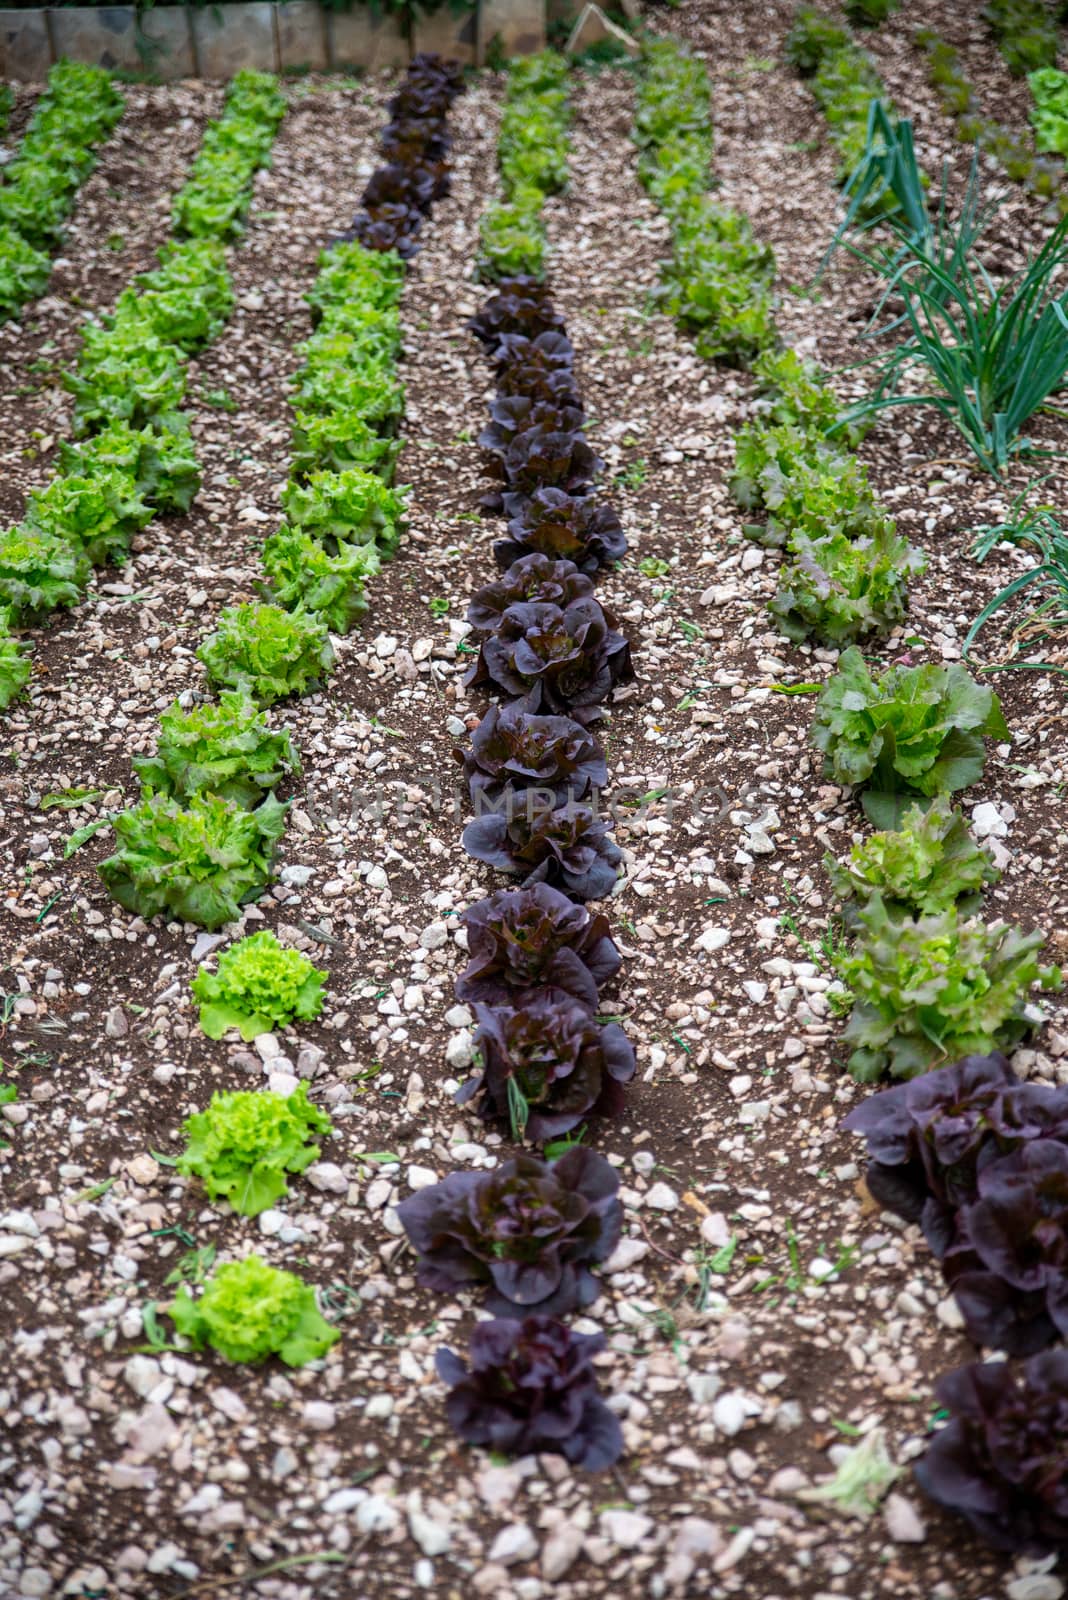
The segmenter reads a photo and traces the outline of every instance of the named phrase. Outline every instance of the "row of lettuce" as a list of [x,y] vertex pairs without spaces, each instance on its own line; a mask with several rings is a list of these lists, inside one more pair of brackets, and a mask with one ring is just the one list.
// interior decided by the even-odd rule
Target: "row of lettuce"
[[[758,417],[738,433],[732,490],[740,505],[767,518],[748,532],[767,544],[784,546],[788,557],[770,612],[787,638],[847,646],[819,696],[811,734],[828,779],[851,789],[879,830],[827,867],[849,934],[834,956],[853,1077],[867,1084],[888,1075],[905,1081],[856,1109],[845,1125],[869,1137],[871,1192],[909,1220],[922,1220],[974,1343],[1028,1359],[1023,1366],[975,1364],[938,1381],[937,1392],[951,1414],[916,1470],[922,1486],[1000,1547],[1037,1554],[1065,1548],[1068,1522],[1049,1471],[1068,1409],[1068,1353],[1051,1347],[1067,1333],[1065,1251],[1068,1235],[1068,1090],[1018,1082],[1001,1052],[1024,1040],[1041,1021],[1031,991],[1060,985],[1060,970],[1038,963],[1044,938],[979,916],[981,891],[1000,876],[989,849],[978,846],[950,796],[981,778],[985,738],[1010,738],[996,696],[961,665],[912,664],[908,656],[881,673],[872,671],[853,639],[890,631],[906,614],[906,579],[924,565],[877,507],[862,464],[842,444],[857,442],[819,372],[776,344],[767,268],[743,218],[725,220],[703,195],[700,177],[712,145],[703,72],[667,40],[650,46],[635,126],[644,181],[673,222],[674,260],[664,268],[669,310],[680,262],[693,261],[694,219],[710,209],[710,249],[695,252],[710,267],[689,276],[691,311],[679,319],[699,333],[699,346],[754,369]],[[807,12],[794,27],[788,47],[796,64],[812,74],[841,153],[844,182],[867,145],[871,99],[882,89],[844,30]],[[752,274],[765,331],[742,354],[717,332],[733,325],[726,295],[705,288],[719,275]]]
[[[46,87],[35,105],[17,150],[0,175],[0,321],[12,317],[21,306],[43,294],[51,274],[51,258],[61,243],[65,224],[79,189],[96,165],[94,150],[106,138],[123,114],[125,101],[107,70],[62,59],[51,68]],[[5,121],[11,94],[0,85],[0,125]]]
[[201,482],[188,422],[183,410],[189,358],[217,337],[233,307],[233,295],[225,251],[250,203],[255,172],[266,163],[286,104],[273,78],[245,71],[230,83],[221,117],[209,125],[187,181],[175,198],[172,213],[173,237],[160,249],[160,267],[139,277],[119,297],[111,312],[87,324],[76,366],[63,379],[73,398],[73,441],[61,445],[59,472],[47,486],[30,494],[22,522],[0,534],[0,708],[8,705],[30,678],[31,662],[10,630],[32,628],[59,607],[73,606],[82,598],[90,568],[125,561],[133,539],[159,512],[187,510]]
[[[323,251],[308,301],[314,326],[294,381],[294,432],[290,480],[282,495],[285,522],[262,546],[264,602],[226,608],[197,653],[220,697],[184,712],[178,704],[163,716],[156,755],[135,762],[146,798],[115,820],[120,848],[100,869],[119,902],[147,916],[164,912],[212,929],[239,918],[241,905],[263,893],[288,807],[274,791],[300,768],[289,733],[272,731],[265,708],[318,685],[335,663],[330,634],[348,632],[366,608],[364,583],[395,550],[403,531],[404,490],[392,484],[405,396],[396,371],[401,339],[398,307],[408,258],[433,202],[447,193],[448,109],[463,85],[459,69],[433,56],[414,59],[396,96],[381,141],[385,161],[371,176],[349,235]],[[316,1160],[332,1124],[300,1084],[293,1090],[217,1092],[205,1109],[187,1119],[176,1170],[243,1215],[254,1218],[286,1195],[289,1181]],[[177,1330],[198,1349],[210,1346],[227,1360],[252,1363],[273,1354],[292,1367],[322,1358],[341,1334],[323,1315],[312,1285],[252,1254],[218,1267],[197,1295],[184,1285],[167,1308]],[[265,929],[224,948],[214,970],[205,963],[192,983],[202,1028],[213,1039],[236,1027],[245,1039],[318,1016],[327,974]]]
[[520,887],[496,890],[460,914],[470,960],[455,982],[456,999],[473,1010],[475,1070],[455,1096],[518,1144],[542,1145],[544,1156],[520,1151],[487,1172],[456,1172],[402,1202],[397,1212],[416,1254],[418,1282],[444,1294],[479,1287],[489,1317],[472,1330],[466,1361],[447,1348],[437,1355],[449,1422],[466,1442],[511,1454],[553,1451],[588,1471],[611,1466],[624,1448],[620,1423],[599,1393],[593,1359],[605,1345],[603,1334],[579,1334],[561,1320],[593,1303],[601,1289],[591,1269],[611,1255],[623,1228],[618,1174],[606,1159],[581,1143],[580,1124],[618,1110],[636,1062],[623,1028],[601,1018],[603,991],[622,961],[605,918],[587,905],[612,893],[621,853],[596,805],[607,776],[605,753],[593,732],[617,683],[631,674],[627,643],[593,593],[596,573],[622,555],[626,544],[617,515],[596,496],[600,462],[585,438],[585,409],[575,381],[574,350],[544,282],[547,254],[543,201],[568,182],[567,61],[549,52],[512,63],[497,146],[505,201],[489,206],[481,228],[482,272],[497,288],[471,324],[495,375],[496,395],[479,442],[489,454],[495,481],[482,510],[508,518],[508,535],[493,547],[502,576],[475,592],[466,616],[481,645],[464,683],[494,697],[460,754],[474,814],[461,840],[469,856],[519,880]]

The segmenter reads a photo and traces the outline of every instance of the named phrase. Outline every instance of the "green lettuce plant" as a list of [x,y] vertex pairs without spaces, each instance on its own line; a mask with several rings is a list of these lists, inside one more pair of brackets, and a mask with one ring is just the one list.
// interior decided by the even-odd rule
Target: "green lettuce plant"
[[138,430],[125,421],[114,420],[99,432],[75,444],[63,443],[60,448],[61,469],[67,476],[91,478],[114,469],[123,473],[134,481],[138,495],[158,511],[188,511],[200,484],[200,473],[187,421],[182,412],[155,416],[150,424]]
[[405,409],[405,392],[390,363],[375,364],[364,360],[355,368],[342,364],[331,366],[321,365],[297,372],[294,408],[311,413],[345,413],[385,431],[394,430]]
[[482,279],[490,281],[525,275],[541,280],[545,276],[548,253],[548,239],[541,215],[542,191],[531,186],[516,189],[510,199],[494,202],[484,210],[480,223],[480,249],[479,272]]
[[274,732],[250,695],[237,690],[222,693],[218,703],[210,703],[185,711],[177,701],[161,715],[155,755],[134,758],[133,764],[146,798],[158,794],[184,801],[195,794],[211,793],[251,810],[287,776],[300,773],[300,759],[287,730]]
[[383,251],[369,250],[357,241],[338,243],[320,253],[316,281],[304,297],[311,308],[313,322],[318,322],[330,308],[351,304],[382,310],[396,306],[399,302],[405,280],[405,266],[402,258],[395,250]]
[[25,523],[0,532],[0,608],[6,609],[15,625],[31,624],[58,607],[72,606],[79,601],[88,570],[88,563],[82,551],[54,533]]
[[1034,103],[1030,112],[1030,120],[1035,133],[1035,143],[1038,150],[1068,156],[1068,75],[1049,65],[1032,72],[1027,76]]
[[856,456],[844,454],[788,427],[763,430],[753,425],[741,431],[736,441],[736,471],[730,486],[736,498],[762,507],[770,517],[766,525],[747,525],[746,534],[763,544],[782,547],[792,532],[814,539],[840,533],[851,541],[893,535],[893,524],[879,508],[868,480],[865,466]]
[[0,319],[6,319],[14,315],[22,305],[42,294],[46,288],[51,274],[51,262],[49,256],[26,241],[14,227],[0,223]]
[[379,433],[361,416],[345,411],[330,412],[322,415],[297,409],[292,441],[291,472],[294,479],[299,480],[321,470],[339,473],[356,468],[376,473],[387,483],[392,482],[397,458],[402,448],[402,440]]
[[309,1102],[305,1082],[288,1096],[268,1091],[214,1092],[206,1110],[188,1117],[182,1127],[187,1144],[175,1167],[180,1176],[198,1178],[211,1200],[224,1198],[238,1214],[254,1217],[288,1194],[288,1175],[300,1174],[319,1157],[321,1148],[313,1139],[333,1131],[329,1118]]
[[909,797],[948,794],[975,783],[984,771],[984,736],[1007,741],[1010,737],[996,694],[974,681],[963,664],[894,666],[874,678],[858,649],[852,646],[841,655],[837,670],[820,692],[811,734],[812,744],[824,754],[824,774],[837,783],[865,786],[864,811],[877,826],[894,826]]
[[8,615],[0,609],[0,710],[6,709],[26,685],[31,675],[31,663],[22,651],[20,644],[10,633]]
[[296,347],[306,373],[347,368],[358,371],[368,364],[387,365],[395,362],[401,343],[401,330],[397,313],[393,310],[377,311],[352,305],[328,310],[314,334]]
[[788,557],[780,570],[779,589],[767,607],[783,635],[797,642],[811,635],[823,644],[840,645],[874,633],[887,634],[908,612],[908,578],[925,570],[926,557],[895,532],[891,522],[868,538],[851,539],[840,531],[814,540],[798,530],[788,540]]
[[294,693],[302,694],[332,670],[335,660],[326,625],[319,617],[269,604],[246,604],[222,610],[216,631],[203,641],[197,653],[213,683],[245,691],[263,706]]
[[83,554],[91,565],[121,564],[126,559],[133,536],[152,519],[152,509],[140,496],[137,484],[122,468],[99,466],[91,476],[57,476],[46,488],[34,491],[29,498],[26,513],[26,523],[64,541]]
[[127,910],[147,918],[164,913],[213,930],[239,918],[241,905],[261,895],[268,881],[276,843],[284,828],[286,807],[270,794],[253,812],[213,794],[193,794],[183,803],[167,796],[155,796],[113,818],[119,849],[98,867],[110,894]]
[[230,1028],[237,1028],[246,1041],[298,1020],[308,1020],[318,1015],[323,1007],[323,984],[328,974],[316,968],[301,952],[281,945],[274,934],[266,929],[236,943],[221,953],[215,974],[202,965],[192,984],[193,995],[200,1003],[200,1027],[210,1038],[219,1039]]
[[1010,1049],[1033,1031],[1037,1021],[1028,1001],[1035,983],[1048,990],[1061,986],[1060,969],[1040,966],[1036,954],[1045,942],[1040,932],[1026,934],[1007,925],[962,919],[954,907],[907,922],[890,915],[880,896],[874,895],[857,915],[857,943],[836,958],[837,972],[854,999],[844,1038],[853,1047],[848,1070],[858,1082],[874,1082],[886,1072],[895,1078],[910,1078],[948,1061]]
[[64,385],[74,397],[74,431],[79,436],[93,432],[118,419],[140,428],[158,415],[179,410],[186,390],[186,368],[177,347],[157,341],[140,331],[117,328],[92,328],[87,331],[78,370],[63,374]]
[[211,1346],[229,1362],[260,1362],[275,1353],[288,1367],[299,1367],[324,1356],[340,1336],[339,1330],[324,1320],[317,1306],[314,1290],[295,1275],[272,1267],[254,1254],[241,1261],[219,1267],[196,1301],[185,1284],[179,1289],[169,1313],[179,1334],[189,1339],[196,1350]]
[[287,522],[294,528],[307,534],[330,549],[333,542],[373,543],[386,559],[394,553],[405,526],[405,497],[408,490],[389,487],[379,475],[358,467],[335,473],[324,471],[313,472],[304,483],[290,483],[281,495]]
[[1035,69],[1055,67],[1058,48],[1058,33],[1053,17],[1041,0],[988,0],[981,13],[995,36],[999,49],[1011,73],[1021,77]]
[[911,804],[905,811],[897,830],[877,832],[853,846],[847,860],[840,862],[828,852],[823,861],[836,897],[848,903],[847,916],[852,917],[878,894],[890,917],[930,916],[956,907],[961,917],[975,913],[981,890],[1001,877],[988,850],[975,842],[960,811],[944,796],[938,796],[926,807]]
[[286,609],[298,608],[318,616],[332,633],[347,634],[366,612],[365,580],[380,571],[380,558],[373,544],[348,544],[341,540],[333,540],[334,554],[302,530],[284,526],[263,544],[261,558],[268,583],[262,587],[266,597]]

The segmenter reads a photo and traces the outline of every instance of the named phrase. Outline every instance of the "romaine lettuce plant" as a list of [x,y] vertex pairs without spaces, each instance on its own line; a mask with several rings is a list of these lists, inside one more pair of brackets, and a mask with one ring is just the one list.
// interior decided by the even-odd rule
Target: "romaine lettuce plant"
[[824,754],[824,774],[838,784],[865,785],[864,809],[875,825],[892,825],[903,808],[899,796],[949,794],[975,783],[982,774],[984,762],[983,736],[1005,740],[1011,738],[995,693],[974,681],[962,663],[891,667],[875,679],[859,650],[852,646],[840,656],[837,672],[825,684],[819,697],[810,741]]
[[331,633],[347,634],[367,611],[365,580],[379,572],[381,562],[375,544],[351,544],[332,538],[333,554],[309,534],[285,525],[262,546],[261,561],[269,582],[261,587],[266,598],[289,610],[301,610],[319,617]]
[[71,606],[78,602],[88,570],[88,563],[82,551],[58,535],[25,523],[0,533],[0,608],[5,609],[14,625],[33,622],[58,607]]
[[317,1307],[314,1290],[294,1274],[274,1268],[254,1254],[241,1261],[220,1266],[195,1301],[186,1286],[182,1285],[168,1311],[177,1329],[198,1351],[210,1345],[229,1362],[259,1362],[276,1353],[286,1366],[299,1367],[324,1356],[340,1336],[339,1330],[325,1321]]
[[896,831],[878,832],[853,847],[848,859],[841,864],[829,853],[823,860],[836,897],[862,908],[878,893],[891,916],[932,915],[956,906],[963,916],[975,912],[981,889],[1001,878],[989,851],[975,842],[962,815],[945,796],[936,797],[926,809],[916,804],[906,810]]
[[1040,966],[1035,956],[1044,943],[1041,932],[1026,934],[1005,924],[960,919],[955,908],[909,922],[891,917],[877,894],[857,916],[858,937],[854,946],[836,959],[838,973],[853,994],[854,1004],[843,1038],[854,1047],[848,1069],[858,1082],[874,1082],[885,1072],[896,1078],[909,1078],[938,1064],[1015,1045],[1033,1031],[1037,1021],[1030,1004],[1030,991],[1037,982],[1046,990],[1061,987],[1060,969]]
[[245,604],[224,609],[219,616],[217,630],[205,639],[197,653],[213,683],[245,691],[264,706],[294,693],[303,694],[332,670],[335,660],[326,625],[319,617],[267,604]]
[[1002,1054],[970,1056],[864,1098],[847,1116],[842,1127],[866,1137],[869,1162],[865,1176],[869,1191],[883,1207],[920,1226],[934,1254],[941,1260],[954,1239],[956,1211],[977,1199],[979,1171],[1027,1143],[1048,1138],[1068,1142],[1068,1088],[1019,1080]]
[[552,797],[556,805],[583,798],[592,790],[602,789],[607,781],[607,769],[603,750],[589,730],[568,718],[536,716],[514,703],[503,706],[491,706],[473,732],[469,751],[461,755],[471,794],[478,809],[495,808],[510,790],[536,789],[540,797]]
[[462,838],[463,848],[475,859],[503,871],[522,875],[524,888],[541,881],[558,888],[576,901],[598,900],[613,893],[621,851],[608,834],[613,824],[598,817],[591,807],[569,800],[557,807],[552,798],[523,789],[505,791],[494,810],[481,813],[465,827]]
[[194,794],[183,804],[162,795],[151,798],[114,818],[119,849],[98,867],[110,894],[127,910],[147,918],[164,913],[213,930],[239,918],[241,905],[257,897],[268,883],[275,845],[283,830],[286,807],[270,795],[251,813],[219,796]]
[[213,973],[203,964],[192,982],[192,993],[200,1005],[199,1026],[209,1038],[220,1039],[229,1028],[236,1028],[246,1041],[299,1020],[309,1020],[320,1014],[323,1004],[323,984],[328,974],[316,968],[300,951],[282,946],[271,930],[262,930],[235,943],[220,954],[217,971]]
[[616,684],[633,676],[627,639],[613,629],[596,599],[584,598],[562,608],[548,603],[519,603],[508,608],[501,617],[497,631],[483,642],[478,658],[464,680],[467,687],[489,687],[509,698],[522,698],[524,709],[545,714],[564,714],[583,722],[594,722],[603,714],[600,708]]
[[594,1302],[600,1287],[589,1267],[607,1259],[618,1242],[622,1223],[618,1173],[602,1156],[577,1144],[549,1164],[531,1155],[515,1156],[488,1172],[454,1172],[440,1182],[416,1192],[400,1203],[396,1211],[417,1254],[417,1282],[448,1295],[468,1287],[486,1286],[486,1308],[495,1314],[568,1315]]
[[976,1180],[977,1196],[957,1212],[957,1237],[943,1259],[943,1269],[963,1317],[967,1334],[976,1344],[1005,1351],[1010,1355],[1026,1356],[1068,1336],[1068,1142],[1048,1138],[1028,1142],[1014,1152],[979,1169]]
[[1057,1349],[1018,1364],[1003,1361],[969,1365],[936,1380],[935,1397],[950,1419],[935,1435],[914,1471],[919,1485],[930,1498],[966,1519],[981,1538],[996,1549],[1031,1556],[1061,1555],[1068,1546],[1068,1485],[1065,1478],[1064,1440],[1068,1435],[1068,1350]]
[[531,1316],[522,1320],[496,1319],[478,1324],[472,1331],[469,1344],[469,1367],[451,1350],[443,1348],[437,1355],[437,1373],[449,1387],[445,1413],[454,1431],[468,1443],[514,1456],[559,1452],[575,1467],[597,1472],[612,1465],[623,1452],[620,1422],[601,1399],[591,1358],[605,1348],[605,1336],[575,1334],[553,1318]]
[[778,591],[767,607],[782,633],[797,643],[810,635],[823,644],[840,645],[871,634],[888,634],[908,613],[908,579],[926,569],[926,556],[895,533],[891,522],[871,536],[852,539],[840,532],[813,539],[798,530],[788,539],[788,558],[780,571]]
[[152,508],[141,498],[136,482],[121,468],[100,466],[89,476],[56,476],[46,488],[34,491],[29,497],[25,522],[63,541],[82,553],[91,565],[121,564],[126,558],[132,537],[152,519]]
[[268,1091],[214,1092],[206,1110],[188,1117],[182,1128],[187,1143],[175,1166],[181,1176],[198,1178],[210,1199],[224,1198],[241,1216],[257,1216],[288,1193],[287,1175],[301,1173],[319,1157],[321,1147],[312,1140],[333,1130],[329,1118],[308,1101],[306,1084],[302,1081],[290,1096]]
[[571,1132],[588,1116],[615,1116],[623,1109],[623,1088],[635,1071],[634,1051],[622,1028],[616,1023],[601,1024],[584,1005],[563,991],[544,987],[523,998],[519,1004],[475,1005],[478,1027],[474,1042],[481,1069],[456,1091],[458,1105],[476,1100],[478,1114],[487,1122],[500,1122],[510,1129],[513,1138],[541,1144]]
[[541,882],[528,889],[501,890],[465,909],[460,918],[468,936],[469,963],[456,982],[456,996],[462,1001],[518,1003],[518,996],[540,985],[557,986],[595,1011],[599,987],[609,981],[621,964],[619,952],[611,937],[607,919],[571,902],[565,895]]
[[227,690],[216,703],[208,703],[185,711],[177,701],[161,716],[155,756],[134,758],[133,763],[146,798],[157,794],[183,799],[202,793],[214,794],[251,810],[288,775],[300,773],[299,756],[287,731],[274,732],[248,693]]

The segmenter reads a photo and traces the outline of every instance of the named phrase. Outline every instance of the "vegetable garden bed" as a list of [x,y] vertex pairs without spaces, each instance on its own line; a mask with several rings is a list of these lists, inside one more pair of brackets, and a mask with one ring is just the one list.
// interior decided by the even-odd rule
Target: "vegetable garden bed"
[[[15,1594],[390,1596],[469,1592],[527,1600],[746,1595],[747,1600],[1058,1600],[1064,1580],[1035,1550],[997,1552],[940,1503],[938,1448],[918,1484],[910,1469],[967,1393],[935,1383],[977,1356],[947,1282],[976,1269],[944,1249],[941,1208],[911,1227],[879,1127],[879,1085],[853,1081],[886,1061],[870,1028],[845,1041],[832,996],[865,878],[824,869],[875,829],[811,743],[819,693],[843,666],[858,700],[871,699],[862,663],[806,632],[819,604],[775,602],[791,556],[742,532],[777,507],[738,507],[734,435],[787,401],[748,372],[701,355],[700,272],[760,262],[771,316],[728,331],[815,359],[845,404],[865,390],[856,362],[879,281],[843,251],[809,287],[843,213],[822,115],[783,52],[793,6],[684,8],[651,19],[694,47],[710,78],[716,249],[671,230],[670,186],[639,182],[635,73],[617,67],[569,75],[562,190],[549,113],[533,196],[506,163],[505,216],[497,167],[504,79],[476,77],[448,110],[450,193],[435,196],[399,285],[400,351],[386,294],[334,272],[322,250],[346,231],[375,168],[395,86],[313,76],[289,86],[269,166],[257,174],[245,233],[226,254],[235,303],[229,322],[189,358],[185,407],[204,484],[189,510],[161,514],[134,536],[130,562],[91,573],[81,602],[16,635],[33,666],[28,688],[0,714],[0,839],[7,869],[0,911],[0,1186],[4,1424],[13,1434],[0,1481],[0,1588]],[[558,1023],[592,973],[621,1110],[586,1095],[577,1125],[541,1128],[536,1082],[517,1098],[500,1074],[512,1009],[485,992],[485,898],[507,888],[530,840],[472,820],[472,737],[493,695],[509,700],[517,656],[476,652],[495,619],[495,541],[523,556],[531,513],[484,514],[500,483],[481,435],[491,403],[500,448],[507,362],[483,360],[469,328],[494,291],[477,264],[541,265],[572,354],[567,399],[601,468],[592,505],[616,510],[588,547],[588,578],[633,658],[585,633],[609,715],[591,727],[608,771],[609,846],[561,868],[554,886],[603,915],[623,962],[562,963]],[[230,803],[290,802],[267,888],[222,929],[121,910],[97,871],[117,847],[106,821],[161,781],[160,716],[216,702],[236,655],[203,646],[229,608],[308,596],[331,594],[332,671],[260,689],[271,737],[231,784]],[[78,360],[85,314],[107,310],[167,237],[172,206],[222,94],[183,85],[124,88],[128,106],[80,192],[45,295],[0,329],[6,428],[0,496],[7,528],[56,471],[73,416],[58,373]],[[570,1457],[532,1452],[515,1461],[459,1442],[435,1355],[444,1346],[465,1358],[476,1315],[513,1316],[517,1279],[465,1224],[447,1258],[427,1235],[426,1216],[512,1161],[525,1120],[530,1148],[561,1160],[545,1205],[592,1209],[556,1291],[571,1336],[604,1333],[584,1395]],[[906,616],[858,639],[873,673],[928,664],[956,675],[968,627],[1029,557],[998,542],[980,566],[970,558],[977,525],[1002,522],[1027,478],[1053,471],[1038,497],[1058,504],[1065,486],[1058,461],[983,474],[946,418],[894,410],[849,445],[881,516],[928,561],[908,572]],[[998,612],[979,635],[968,673],[999,698],[1011,741],[971,690],[968,771],[951,796],[984,855],[955,840],[956,887],[1066,960],[1064,679],[1047,669],[979,674],[1006,656],[1020,612]],[[945,37],[996,120],[1026,130],[1027,102],[983,24],[929,0],[857,36],[900,112],[915,116],[920,161],[961,195],[970,158],[931,85],[919,25]],[[370,453],[381,480],[409,486],[402,522],[377,499],[376,540],[398,550],[355,582],[304,481],[314,447]],[[403,417],[358,428],[296,420],[293,386],[318,395],[342,335],[360,340],[383,393],[391,362],[404,388]],[[1040,1004],[1047,1022],[1014,1046],[1013,1068],[1041,1090],[1068,1085],[1068,1002],[1011,983],[1007,1005]],[[1005,267],[1049,233],[1043,200],[1016,188],[991,237]],[[281,1099],[271,1165],[220,1161],[211,1141],[266,1139],[266,1090]],[[521,500],[559,469],[560,443],[502,457]],[[574,714],[574,681],[524,659],[546,714]],[[1045,1310],[1012,1296],[1008,1347],[1017,1373]],[[267,1333],[232,1315],[251,1286],[276,1317]],[[1001,1500],[998,1525],[1017,1541],[1034,1499]],[[890,1060],[928,1051],[931,1033],[900,1026]],[[476,1005],[482,1027],[483,1095],[469,1098]],[[255,1254],[315,1294],[248,1267],[241,1283],[226,1270]],[[276,531],[285,514],[308,531],[300,560]],[[34,97],[17,89],[8,140],[18,141]],[[290,956],[259,939],[241,968],[230,950],[269,929]],[[671,316],[648,301],[670,259]],[[1060,449],[1065,423],[1044,415],[1032,431]],[[1025,649],[1065,665],[1063,633]]]

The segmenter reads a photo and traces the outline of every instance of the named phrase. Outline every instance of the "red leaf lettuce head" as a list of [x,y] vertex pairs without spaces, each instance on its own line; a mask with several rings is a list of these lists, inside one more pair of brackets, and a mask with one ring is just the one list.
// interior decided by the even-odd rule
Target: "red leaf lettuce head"
[[591,1359],[605,1347],[604,1335],[578,1335],[551,1318],[536,1315],[523,1320],[501,1319],[480,1323],[472,1331],[469,1347],[470,1368],[448,1348],[437,1353],[437,1373],[450,1388],[445,1410],[452,1428],[468,1443],[515,1456],[546,1452],[561,1454],[575,1466],[596,1472],[619,1460],[623,1446],[620,1423],[600,1397]]
[[622,959],[609,933],[608,920],[602,915],[594,915],[545,883],[526,889],[498,891],[463,911],[461,920],[467,932],[470,961],[454,986],[459,1001],[515,1002],[517,993],[539,985],[560,987],[593,1011],[598,1005],[598,989],[617,972]]
[[496,805],[508,790],[536,787],[544,798],[553,797],[558,805],[570,798],[579,799],[605,785],[608,774],[603,750],[592,734],[577,722],[562,716],[537,716],[515,703],[501,707],[491,706],[473,733],[469,752],[456,754],[462,762],[473,802],[479,807]]
[[1061,1349],[1033,1357],[1021,1365],[1003,1362],[968,1365],[937,1380],[935,1396],[951,1412],[951,1420],[934,1437],[914,1472],[923,1491],[942,1506],[965,1517],[982,1539],[999,1550],[1031,1556],[1068,1553],[1068,1351]]
[[502,507],[509,517],[508,538],[495,543],[494,554],[502,568],[529,551],[535,551],[556,559],[571,559],[583,572],[594,573],[601,567],[620,560],[626,551],[627,541],[617,513],[611,506],[600,504],[590,497],[568,495],[560,489],[538,488],[531,496],[505,494]]
[[612,629],[599,603],[590,597],[574,601],[564,608],[550,603],[522,602],[509,607],[502,615],[496,632],[484,641],[478,658],[464,679],[465,687],[493,687],[509,699],[522,697],[524,708],[536,713],[569,715],[584,723],[595,721],[603,714],[599,707],[610,695],[615,684],[633,676],[629,646],[623,635]]
[[468,325],[495,362],[501,337],[516,334],[532,340],[542,333],[563,331],[564,319],[552,306],[546,285],[527,274],[500,281],[497,291]]
[[542,554],[527,554],[513,563],[499,580],[483,587],[475,593],[468,608],[467,621],[475,628],[485,631],[493,630],[498,626],[505,611],[512,605],[519,603],[549,603],[564,607],[576,600],[593,596],[593,583],[571,560],[554,560]]
[[523,876],[523,888],[538,882],[549,883],[577,901],[599,900],[611,894],[617,879],[617,867],[623,853],[608,834],[614,823],[599,819],[592,807],[569,800],[558,806],[536,789],[506,790],[493,811],[481,812],[463,831],[462,844],[469,855],[489,866]]
[[623,1109],[623,1086],[635,1072],[634,1050],[618,1023],[600,1024],[581,1003],[561,991],[550,988],[533,992],[516,1005],[475,1006],[478,1028],[474,1041],[482,1071],[462,1085],[455,1098],[460,1105],[478,1097],[477,1110],[484,1120],[500,1122],[534,1144],[568,1134],[590,1115],[613,1116]]
[[983,1167],[1027,1142],[1050,1137],[1068,1139],[1068,1089],[1018,1081],[1005,1056],[997,1052],[987,1056],[973,1055],[867,1097],[844,1121],[843,1127],[866,1137],[870,1162],[865,1179],[873,1196],[882,1206],[920,1225],[935,1255],[942,1258],[954,1238],[954,1212],[977,1197],[977,1175]]
[[403,1200],[396,1210],[417,1253],[417,1279],[423,1286],[449,1294],[470,1286],[487,1285],[487,1309],[503,1315],[530,1312],[566,1316],[594,1302],[600,1290],[589,1264],[605,1261],[619,1241],[622,1219],[618,1175],[606,1159],[583,1146],[574,1146],[552,1164],[524,1153],[487,1172],[457,1172]]
[[1025,1356],[1068,1336],[1068,1144],[1050,1138],[1032,1142],[980,1170],[977,1181],[978,1198],[957,1213],[958,1241],[946,1254],[943,1267],[964,1319],[968,1335],[978,1344]]

